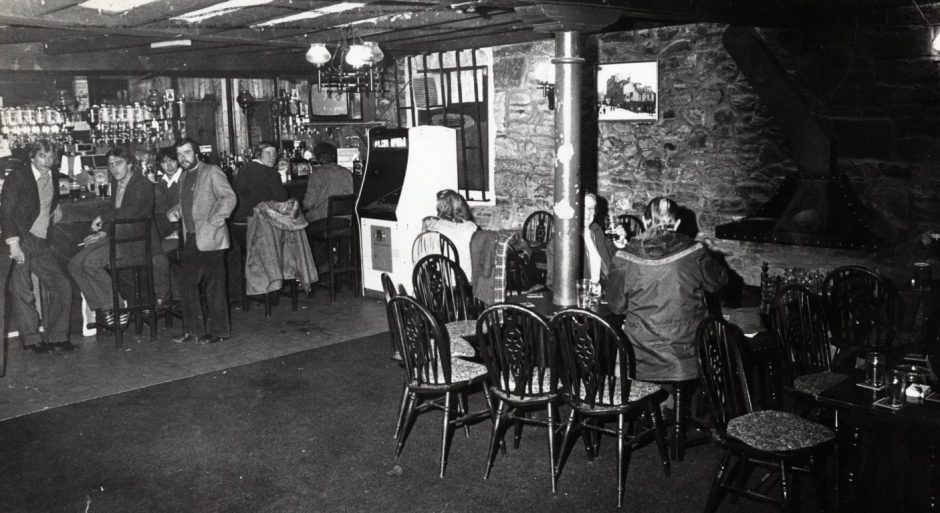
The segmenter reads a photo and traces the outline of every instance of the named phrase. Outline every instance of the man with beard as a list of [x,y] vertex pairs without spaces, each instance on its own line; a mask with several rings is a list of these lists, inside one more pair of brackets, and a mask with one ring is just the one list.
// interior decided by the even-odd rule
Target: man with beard
[[[228,338],[231,334],[226,297],[226,278],[223,252],[231,246],[226,221],[236,207],[237,198],[223,171],[217,166],[198,161],[198,143],[188,137],[175,142],[178,163],[183,172],[180,182],[180,202],[166,213],[171,222],[182,220],[181,284],[184,332],[174,337],[175,342],[195,341],[202,343],[214,343]],[[206,316],[202,313],[199,287],[205,281]]]

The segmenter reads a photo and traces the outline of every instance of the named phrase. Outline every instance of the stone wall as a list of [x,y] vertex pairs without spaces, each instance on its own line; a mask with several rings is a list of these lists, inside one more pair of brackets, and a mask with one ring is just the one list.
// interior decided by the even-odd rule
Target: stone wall
[[[716,249],[728,254],[728,261],[750,284],[758,281],[760,262],[767,261],[772,268],[795,267],[829,269],[838,265],[863,264],[893,273],[909,259],[913,247],[901,246],[876,253],[714,240],[714,226],[750,213],[775,191],[783,176],[796,170],[788,142],[721,44],[724,25],[702,24],[585,37],[583,42],[585,111],[583,116],[582,183],[610,201],[628,200],[637,211],[654,195],[669,195],[696,213],[700,234]],[[908,48],[917,38],[894,37],[895,52],[884,50],[885,32],[863,40],[858,30],[813,38],[782,32],[763,32],[793,76],[812,111],[823,118],[835,137],[849,141],[838,166],[851,177],[862,200],[916,231],[936,219],[939,130],[937,59]],[[518,227],[532,210],[549,208],[552,201],[553,116],[531,76],[534,66],[554,53],[553,41],[495,48],[497,206],[474,209],[483,226],[494,228]],[[593,62],[611,63],[657,59],[660,72],[660,120],[652,123],[618,122],[596,123],[592,104],[594,93]],[[877,62],[862,66],[856,62],[864,56],[868,60],[881,35]],[[839,56],[848,61],[833,68]]]

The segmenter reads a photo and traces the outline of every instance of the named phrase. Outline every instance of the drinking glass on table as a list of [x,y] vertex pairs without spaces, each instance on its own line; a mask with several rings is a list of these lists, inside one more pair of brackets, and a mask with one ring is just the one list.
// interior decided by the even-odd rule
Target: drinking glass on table
[[865,384],[874,387],[882,387],[884,380],[884,375],[886,364],[886,358],[884,354],[879,352],[869,352],[866,356],[866,371]]
[[888,375],[886,386],[887,386],[887,390],[885,398],[887,405],[894,407],[898,407],[905,403],[906,399],[906,385],[904,373],[894,368]]

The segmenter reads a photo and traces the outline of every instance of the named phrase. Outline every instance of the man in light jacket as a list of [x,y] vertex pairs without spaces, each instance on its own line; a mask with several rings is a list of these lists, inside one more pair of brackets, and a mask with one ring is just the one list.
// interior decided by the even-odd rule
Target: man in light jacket
[[[175,342],[195,341],[202,343],[213,343],[229,338],[231,333],[226,296],[226,278],[223,252],[231,245],[225,220],[232,214],[237,202],[236,196],[220,167],[198,161],[198,143],[188,137],[175,142],[178,162],[183,172],[180,182],[180,203],[168,210],[167,217],[172,222],[182,221],[181,290],[182,298],[184,333],[174,337]],[[200,300],[199,286],[204,280],[205,284],[206,308],[208,314],[204,316]]]

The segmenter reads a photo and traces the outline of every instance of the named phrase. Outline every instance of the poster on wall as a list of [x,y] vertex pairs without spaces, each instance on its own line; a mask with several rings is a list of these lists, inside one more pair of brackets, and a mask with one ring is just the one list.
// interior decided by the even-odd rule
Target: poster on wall
[[614,63],[597,65],[597,105],[599,121],[657,121],[659,116],[658,107],[658,61],[643,61],[639,62]]

